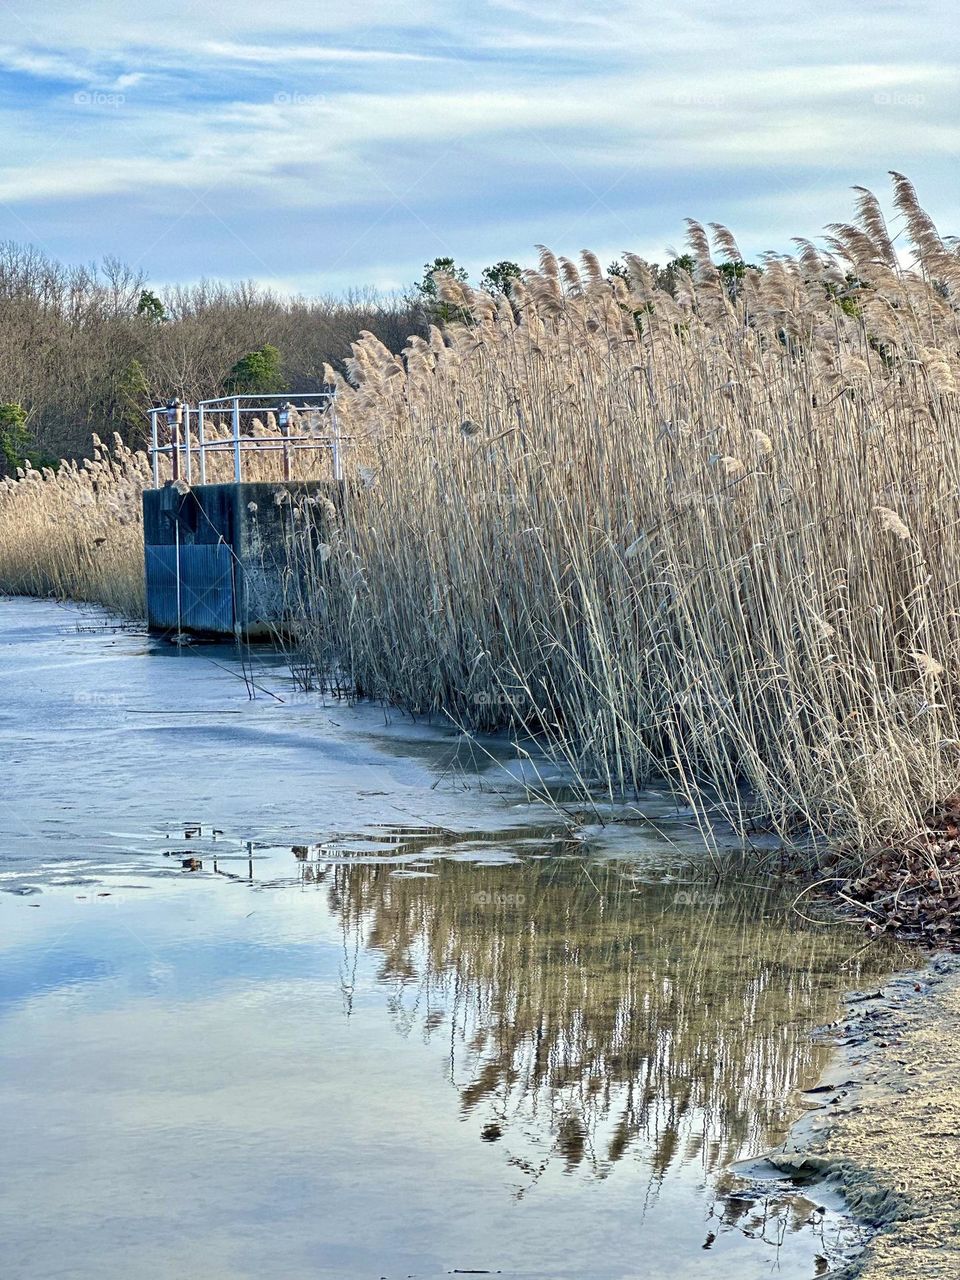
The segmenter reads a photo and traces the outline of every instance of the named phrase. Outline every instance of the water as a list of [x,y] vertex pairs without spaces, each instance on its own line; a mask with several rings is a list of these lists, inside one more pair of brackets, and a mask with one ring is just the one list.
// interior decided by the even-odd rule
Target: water
[[182,653],[103,628],[96,617],[36,602],[0,601],[0,739],[5,779],[0,825],[0,975],[0,1266],[14,1277],[411,1277],[485,1271],[508,1277],[813,1277],[856,1235],[836,1207],[776,1184],[741,1186],[726,1166],[781,1140],[830,1053],[808,1033],[836,1015],[843,990],[877,983],[898,959],[845,930],[808,925],[790,911],[790,895],[743,875],[718,883],[698,872],[704,852],[663,800],[643,798],[656,823],[561,829],[549,807],[523,805],[507,760],[467,754],[457,735],[291,694],[276,663],[261,664],[256,679],[288,700],[251,700],[229,652]]

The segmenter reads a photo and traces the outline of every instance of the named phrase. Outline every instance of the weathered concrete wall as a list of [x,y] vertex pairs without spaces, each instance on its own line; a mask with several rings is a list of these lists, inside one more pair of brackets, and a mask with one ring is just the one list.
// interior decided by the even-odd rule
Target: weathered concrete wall
[[148,623],[151,630],[161,632],[181,631],[213,637],[271,638],[297,611],[299,589],[290,557],[296,504],[309,497],[327,497],[339,505],[342,488],[331,481],[309,481],[200,485],[181,493],[170,485],[143,494]]

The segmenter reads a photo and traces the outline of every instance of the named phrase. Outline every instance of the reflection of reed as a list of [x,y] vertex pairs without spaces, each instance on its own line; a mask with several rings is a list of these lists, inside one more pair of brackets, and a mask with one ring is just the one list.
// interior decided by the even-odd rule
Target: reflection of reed
[[[637,893],[620,866],[553,857],[503,867],[435,861],[436,878],[403,878],[389,864],[335,866],[329,897],[348,934],[381,956],[380,979],[393,984],[391,1006],[402,1029],[449,1037],[451,1080],[459,1087],[464,1115],[477,1115],[486,1140],[505,1135],[515,1163],[527,1177],[538,1177],[556,1153],[566,1167],[604,1176],[629,1149],[639,1150],[658,1179],[673,1165],[697,1159],[707,1171],[778,1138],[788,1120],[792,1091],[818,1075],[825,1051],[809,1040],[810,1027],[835,1017],[838,993],[890,967],[878,951],[855,955],[861,939],[839,929],[810,930],[769,894],[755,890],[650,884]],[[532,1156],[515,1151],[521,1138],[536,1147]]]

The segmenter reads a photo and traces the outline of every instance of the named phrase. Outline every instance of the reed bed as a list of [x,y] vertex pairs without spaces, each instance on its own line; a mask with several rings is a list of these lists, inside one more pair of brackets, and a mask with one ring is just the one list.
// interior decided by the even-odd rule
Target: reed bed
[[18,471],[18,478],[0,479],[0,592],[94,601],[134,618],[144,616],[144,561],[141,497],[144,487],[152,481],[149,460],[144,453],[130,450],[117,438],[110,451],[94,436],[93,456],[79,464],[65,461],[56,469]]
[[[446,281],[444,296],[472,319],[410,343],[400,358],[366,335],[357,343],[340,413],[368,430],[366,469],[350,477],[339,527],[300,525],[311,570],[302,638],[317,667],[344,673],[355,692],[484,729],[503,728],[544,741],[591,783],[619,796],[660,778],[697,803],[716,800],[736,826],[807,832],[858,853],[899,839],[960,782],[958,590],[960,462],[957,305],[960,263],[898,176],[896,245],[873,196],[860,191],[858,224],[832,226],[827,253],[806,242],[726,285],[701,225],[689,227],[695,271],[666,293],[642,261],[628,257],[629,279],[609,277],[587,252],[579,265],[548,253],[505,302]],[[715,227],[720,256],[741,261],[732,235]]]
[[[794,255],[768,255],[761,271],[745,269],[730,231],[689,224],[694,270],[665,279],[628,254],[625,275],[606,275],[591,253],[577,263],[550,254],[503,300],[445,281],[444,298],[465,321],[412,339],[400,357],[364,333],[339,389],[338,416],[355,450],[341,501],[292,508],[292,621],[313,674],[357,694],[536,740],[571,763],[588,785],[622,796],[659,779],[699,805],[716,803],[738,828],[802,832],[856,853],[895,845],[960,786],[958,567],[960,258],[924,214],[907,179],[894,176],[895,223],[889,228],[873,195],[861,189],[857,223],[832,225],[825,252],[801,240]],[[147,478],[144,458],[118,447],[82,466],[27,477],[0,490],[0,587],[99,599],[133,613],[139,610],[138,488]],[[739,266],[722,273],[711,253]]]

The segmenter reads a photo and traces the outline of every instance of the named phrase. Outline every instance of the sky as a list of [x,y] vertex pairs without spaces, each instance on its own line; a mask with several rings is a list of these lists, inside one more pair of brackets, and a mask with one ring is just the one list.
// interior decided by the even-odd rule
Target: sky
[[750,0],[611,0],[312,0],[154,0],[0,0],[0,239],[32,244],[62,261],[90,263],[112,254],[142,270],[155,285],[211,278],[252,279],[290,294],[340,293],[352,287],[403,290],[435,256],[452,256],[476,278],[483,267],[505,257],[532,266],[539,243],[569,256],[589,247],[606,262],[627,249],[661,263],[682,249],[686,217],[729,225],[749,260],[853,216],[853,184],[869,186],[889,202],[889,169],[906,172],[943,233],[960,233],[960,92],[957,23],[941,0],[809,0],[803,7]]

